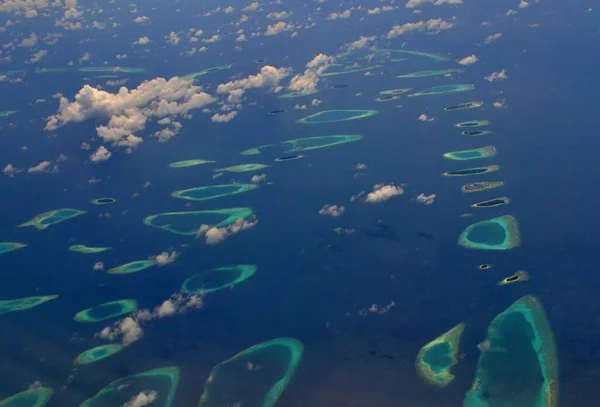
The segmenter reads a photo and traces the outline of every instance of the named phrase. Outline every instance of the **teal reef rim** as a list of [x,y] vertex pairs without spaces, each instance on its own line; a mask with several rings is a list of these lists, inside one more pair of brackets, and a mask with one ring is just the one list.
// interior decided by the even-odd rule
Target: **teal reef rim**
[[223,168],[215,169],[212,171],[216,173],[219,172],[232,172],[236,173],[247,172],[251,172],[261,170],[269,167],[269,165],[256,163],[252,163],[248,164],[244,164],[231,166]]
[[109,197],[100,197],[102,198],[97,198],[90,201],[92,204],[96,205],[100,205],[111,204],[116,202],[116,199]]
[[216,163],[216,161],[205,160],[201,159],[192,159],[188,160],[184,160],[171,163],[168,166],[171,168],[185,168],[200,165],[214,163]]
[[308,116],[298,120],[297,123],[306,124],[315,124],[337,122],[361,119],[373,116],[379,113],[377,110],[369,110],[349,109],[347,110],[326,110]]
[[11,252],[22,248],[27,247],[27,245],[25,244],[14,242],[0,242],[0,254]]
[[196,274],[190,277],[183,282],[181,291],[186,294],[194,295],[195,294],[205,294],[231,287],[246,280],[255,274],[258,269],[257,265],[250,264],[248,265],[241,265],[227,266],[214,269],[201,273]]
[[497,197],[499,198],[495,198],[476,203],[471,205],[471,207],[478,208],[488,208],[500,206],[509,204],[511,200],[507,197]]
[[77,245],[73,245],[68,248],[69,251],[77,252],[85,254],[94,254],[110,250],[113,248],[109,247],[92,247],[84,245],[79,244]]
[[417,56],[429,58],[434,60],[438,62],[448,61],[450,58],[439,54],[423,52],[421,51],[408,50],[398,49],[377,49],[373,51],[376,53],[401,53],[407,55]]
[[46,296],[37,296],[27,297],[10,300],[6,300],[0,301],[0,315],[11,312],[18,312],[28,310],[32,308],[36,307],[54,299],[58,298],[58,295],[48,295]]
[[285,153],[289,153],[305,151],[324,148],[356,141],[363,139],[361,135],[331,135],[327,136],[320,136],[289,140],[282,143],[283,148]]
[[419,92],[407,95],[410,97],[425,96],[441,95],[450,94],[474,90],[475,86],[472,84],[452,84],[450,85],[443,85],[430,88],[424,90]]
[[313,90],[305,91],[296,91],[283,94],[278,97],[281,99],[285,99],[302,97],[312,95],[319,92],[315,89],[311,89]]
[[461,186],[461,191],[464,193],[471,193],[483,191],[492,189],[500,187],[504,185],[504,181],[484,181],[480,182],[477,182],[465,184]]
[[130,299],[126,299],[122,300],[117,300],[104,303],[78,312],[74,317],[75,321],[83,323],[92,323],[99,322],[131,313],[138,309],[138,304],[136,300]]
[[479,108],[483,106],[485,104],[481,101],[470,101],[472,102],[467,102],[456,105],[450,106],[443,109],[446,111],[450,111],[448,112],[455,111],[466,110],[470,109]]
[[116,267],[112,268],[107,271],[108,274],[115,274],[120,275],[136,273],[151,267],[155,265],[154,261],[148,260],[139,260],[135,261]]
[[453,73],[457,73],[463,71],[460,69],[442,69],[438,70],[427,70],[414,72],[405,74],[397,75],[396,78],[415,78],[430,77],[435,76],[448,75]]
[[19,227],[27,227],[31,226],[41,230],[45,229],[52,225],[59,223],[77,216],[79,216],[84,214],[88,212],[80,210],[68,208],[63,208],[42,213],[38,215],[32,219],[18,226]]
[[[266,407],[273,407],[291,380],[302,358],[304,346],[301,342],[293,338],[279,338],[255,345],[243,351],[214,367],[205,385],[198,407],[221,407],[225,405],[232,405],[238,402],[243,406]],[[239,385],[248,374],[252,374],[254,384],[261,379],[265,382],[251,387]],[[284,362],[283,366],[273,366],[273,364],[279,365]],[[264,378],[270,374],[274,376]]]
[[196,201],[203,201],[247,192],[258,188],[259,186],[255,184],[224,184],[222,185],[217,185],[198,187],[182,190],[172,192],[171,196],[175,198]]
[[241,218],[247,218],[253,214],[252,208],[246,207],[232,208],[198,211],[176,212],[170,212],[157,214],[149,216],[144,219],[144,224],[166,231],[177,234],[187,236],[197,236],[200,226],[204,224],[217,228],[228,226]]
[[53,389],[46,387],[36,387],[16,394],[0,401],[0,407],[44,407],[49,401],[53,394]]
[[458,361],[457,356],[459,352],[460,341],[465,327],[465,323],[460,323],[448,331],[428,343],[421,348],[416,358],[415,367],[420,377],[428,384],[439,387],[445,387],[453,381],[455,377],[451,369]]
[[458,170],[446,172],[442,175],[451,177],[452,176],[464,176],[479,175],[494,172],[500,170],[500,166],[496,165],[491,165],[489,166],[485,166]]
[[488,328],[486,339],[479,347],[481,351],[473,383],[465,397],[462,407],[483,407],[506,406],[533,407],[558,407],[559,385],[558,359],[553,333],[540,300],[528,294],[518,300],[492,320]]
[[85,365],[90,364],[109,357],[123,350],[124,346],[121,344],[106,344],[108,345],[103,345],[89,349],[79,354],[74,361],[74,365]]
[[461,150],[444,153],[443,156],[444,158],[452,160],[462,161],[486,158],[492,157],[496,155],[496,148],[492,146],[487,146],[479,148],[465,150]]
[[504,215],[491,219],[477,222],[468,226],[459,236],[459,244],[464,247],[469,249],[492,250],[507,250],[515,248],[520,245],[520,233],[517,220],[513,215]]

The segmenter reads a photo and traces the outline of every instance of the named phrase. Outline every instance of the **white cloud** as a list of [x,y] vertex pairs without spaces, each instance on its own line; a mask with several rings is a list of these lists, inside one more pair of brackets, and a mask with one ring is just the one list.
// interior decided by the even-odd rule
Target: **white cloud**
[[491,82],[497,81],[504,80],[508,79],[508,77],[506,69],[502,69],[502,71],[497,72],[493,72],[489,75],[484,77],[485,80]]
[[251,11],[256,11],[259,9],[260,5],[261,4],[257,1],[254,1],[247,6],[242,9],[242,11],[253,12]]
[[3,170],[3,174],[9,177],[13,177],[17,174],[21,172],[22,170],[15,167],[12,164],[8,163]]
[[518,7],[522,9],[529,7],[529,3],[527,1],[521,0]]
[[254,184],[258,184],[265,181],[267,179],[267,175],[265,174],[261,174],[259,175],[255,175],[251,178],[250,182]]
[[406,8],[414,8],[419,7],[425,4],[426,3],[432,3],[436,6],[442,5],[445,4],[454,5],[458,5],[463,4],[463,0],[408,0],[406,4]]
[[123,407],[144,407],[155,401],[157,398],[158,394],[156,391],[152,391],[146,390],[133,397],[130,401],[123,405]]
[[145,16],[137,16],[134,20],[135,23],[145,23],[149,21],[149,17]]
[[341,216],[344,212],[345,211],[345,207],[344,206],[332,205],[328,205],[326,204],[320,209],[318,213],[321,215],[328,215],[333,217],[337,217]]
[[370,203],[378,203],[389,200],[392,197],[401,195],[405,192],[402,188],[393,184],[386,185],[382,184],[378,184],[373,187],[373,191],[367,194],[365,202]]
[[321,75],[329,65],[335,62],[335,57],[329,56],[325,54],[319,54],[306,64],[306,69],[302,74],[297,74],[292,78],[288,87],[289,90],[307,93],[316,90]]
[[28,37],[24,39],[19,43],[18,47],[23,47],[27,48],[32,47],[36,45],[38,41],[37,35],[35,33],[31,33]]
[[45,130],[55,130],[60,127],[73,122],[81,122],[91,119],[103,119],[108,120],[107,124],[96,127],[98,136],[102,138],[104,142],[117,146],[134,147],[143,142],[142,138],[133,134],[144,129],[148,119],[153,118],[175,117],[188,114],[192,110],[202,108],[217,100],[212,96],[203,92],[201,87],[195,86],[192,82],[175,77],[168,80],[161,78],[157,78],[141,83],[137,88],[129,90],[125,87],[121,87],[116,94],[98,89],[86,84],[79,91],[72,102],[64,96],[60,96],[59,112],[47,118]]
[[513,10],[514,9],[510,9],[503,15],[508,16],[513,16],[517,14],[517,11]]
[[165,37],[166,41],[172,45],[176,45],[180,42],[180,38],[178,34],[172,31],[171,31],[168,36]]
[[25,62],[27,64],[32,64],[40,62],[48,53],[48,51],[43,49],[36,52],[31,55],[30,59]]
[[201,40],[205,43],[213,43],[217,42],[221,40],[221,36],[216,34],[208,38],[203,39]]
[[201,225],[198,232],[197,237],[205,236],[205,243],[212,245],[219,243],[229,237],[247,229],[254,227],[258,223],[258,219],[253,215],[247,219],[241,218],[229,226],[220,228],[216,228],[209,225]]
[[104,270],[104,266],[103,262],[99,261],[100,262],[96,262],[93,266],[93,271],[100,271]]
[[374,36],[367,37],[362,35],[359,39],[351,43],[346,46],[346,49],[351,50],[355,50],[364,48],[368,46],[371,42],[375,41],[376,37]]
[[279,20],[286,19],[292,16],[294,14],[291,12],[283,11],[281,12],[272,12],[266,15],[266,17],[270,19],[274,19]]
[[149,44],[151,40],[150,39],[148,36],[145,36],[141,37],[137,40],[133,42],[133,45],[145,45]]
[[234,12],[235,10],[235,8],[231,6],[230,6],[223,8],[223,12],[226,14],[230,14]]
[[51,164],[51,162],[47,161],[43,161],[28,169],[28,173],[39,173],[48,172],[52,171]]
[[501,100],[493,103],[493,107],[498,108],[506,108],[506,102],[505,100]]
[[474,54],[470,55],[472,56],[468,56],[458,61],[459,64],[462,65],[470,65],[476,63],[478,60],[477,56]]
[[406,23],[402,25],[396,25],[390,30],[386,36],[389,39],[395,38],[409,32],[418,31],[426,31],[436,33],[453,28],[453,23],[440,18],[436,19],[432,19],[425,21],[420,21],[413,23]]
[[242,42],[247,40],[246,35],[243,33],[242,33],[237,37],[236,38],[236,42]]
[[368,15],[377,15],[381,13],[382,12],[387,12],[395,10],[393,6],[384,6],[382,7],[376,7],[372,9],[368,9],[367,12]]
[[272,25],[268,25],[266,32],[263,34],[266,36],[271,36],[276,35],[282,33],[286,31],[293,31],[294,29],[294,25],[283,21],[280,21]]
[[436,194],[425,195],[423,192],[416,197],[417,202],[422,203],[426,205],[429,205],[433,203],[436,197]]
[[503,33],[496,33],[486,37],[484,41],[486,43],[484,44],[489,44],[494,41],[502,37]]
[[229,112],[225,114],[216,113],[211,117],[211,121],[215,123],[226,123],[232,120],[237,116],[238,112],[234,110]]
[[152,261],[158,266],[161,267],[165,265],[169,264],[173,262],[179,257],[179,253],[178,253],[174,250],[170,251],[172,252],[168,252],[166,251],[159,254],[160,255],[153,256],[149,259]]
[[[245,78],[218,85],[217,90],[217,94],[229,94],[230,102],[233,103],[239,103],[246,89],[269,88],[277,91],[280,81],[284,78],[288,76],[291,71],[289,68],[276,68],[272,66],[266,65],[261,68],[261,72],[255,75],[251,75]],[[217,120],[221,118],[222,115],[215,115]]]
[[100,146],[95,152],[90,155],[90,161],[96,163],[108,160],[111,156],[113,154],[104,147],[105,146]]
[[419,121],[427,122],[435,120],[432,118],[425,114],[420,114],[418,118]]
[[344,11],[337,13],[330,13],[328,17],[329,20],[346,19],[350,17],[351,15],[351,10],[348,9]]

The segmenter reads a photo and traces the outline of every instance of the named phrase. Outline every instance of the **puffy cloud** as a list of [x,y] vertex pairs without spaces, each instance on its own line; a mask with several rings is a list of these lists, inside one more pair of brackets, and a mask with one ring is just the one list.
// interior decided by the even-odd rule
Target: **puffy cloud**
[[234,110],[229,112],[225,114],[216,113],[211,117],[211,121],[215,123],[226,123],[232,120],[237,116],[238,112]]
[[529,3],[527,1],[521,0],[518,7],[522,9],[529,7]]
[[216,100],[213,96],[203,92],[201,87],[194,85],[192,81],[184,80],[178,77],[174,77],[168,80],[159,78],[144,82],[134,89],[121,87],[116,94],[98,89],[86,84],[79,91],[72,102],[64,96],[60,96],[59,108],[57,113],[47,118],[45,130],[54,130],[69,123],[85,121],[91,119],[108,119],[108,124],[96,127],[98,136],[102,138],[105,143],[133,148],[144,140],[134,134],[144,129],[148,118],[160,118],[186,115],[192,110],[202,108]]
[[489,44],[494,41],[502,37],[503,34],[501,33],[496,33],[486,37],[484,41],[486,43],[484,44]]
[[201,40],[205,43],[214,43],[221,40],[221,36],[216,34],[208,38],[203,39]]
[[493,107],[498,108],[506,108],[506,102],[505,100],[501,100],[493,103]]
[[510,9],[503,15],[508,16],[513,16],[517,14],[517,11],[513,10],[514,9]]
[[100,271],[104,270],[104,266],[103,262],[99,261],[100,262],[96,262],[93,266],[93,271]]
[[230,14],[234,12],[235,10],[235,8],[231,6],[230,6],[223,8],[223,12],[226,14]]
[[472,56],[468,56],[458,61],[459,64],[462,65],[470,65],[476,63],[478,60],[477,56],[474,54],[470,55]]
[[441,18],[433,19],[425,21],[420,21],[413,23],[406,23],[402,25],[396,25],[387,33],[386,37],[389,39],[395,38],[409,32],[418,31],[426,31],[435,33],[453,28],[453,23],[445,20]]
[[229,237],[247,229],[254,227],[258,222],[257,216],[252,216],[247,219],[241,218],[237,219],[234,223],[226,227],[216,228],[209,225],[201,225],[198,232],[197,237],[201,237],[204,236],[206,243],[211,245],[219,243]]
[[258,175],[253,175],[250,181],[251,183],[258,184],[265,181],[267,179],[267,175],[265,174],[262,174]]
[[335,62],[335,57],[329,56],[325,54],[319,54],[306,64],[306,69],[303,73],[294,75],[291,80],[288,89],[292,91],[306,92],[306,93],[316,90],[321,75],[329,65]]
[[314,69],[317,68],[325,66],[330,65],[336,62],[336,60],[335,56],[330,56],[321,53],[321,54],[316,55],[313,59],[306,64],[306,68]]
[[171,31],[168,36],[165,37],[166,41],[172,45],[176,45],[180,42],[180,38],[176,32]]
[[96,163],[108,160],[111,156],[113,154],[104,147],[105,146],[100,146],[95,152],[90,155],[90,160],[95,163]]
[[135,23],[145,23],[149,21],[149,17],[145,16],[137,16],[134,20]]
[[428,121],[433,121],[434,119],[425,114],[421,114],[420,116],[419,114],[418,120],[421,121],[425,122]]
[[236,41],[238,42],[242,42],[247,40],[246,35],[243,33],[241,33],[237,38],[236,36]]
[[3,0],[0,4],[0,13],[9,13],[16,12],[25,13],[26,17],[28,13],[34,13],[37,15],[36,9],[43,9],[51,6],[49,0]]
[[11,164],[10,163],[6,165],[3,170],[3,174],[9,177],[13,177],[17,174],[21,172],[22,170],[15,167]]
[[445,4],[454,5],[458,5],[463,4],[463,0],[408,0],[406,4],[406,8],[414,8],[419,7],[426,3],[432,3],[436,6],[442,5]]
[[154,137],[158,138],[158,142],[163,143],[169,140],[174,137],[178,134],[180,129],[183,127],[181,123],[176,121],[171,121],[168,117],[157,122],[160,124],[170,124],[172,127],[166,127],[154,133]]
[[40,62],[48,53],[48,51],[43,49],[36,52],[31,55],[30,59],[25,62],[27,64],[34,64]]
[[378,203],[389,200],[392,197],[401,195],[405,192],[402,188],[393,184],[386,185],[382,184],[378,184],[373,187],[373,191],[367,194],[365,202],[370,203]]
[[436,197],[436,194],[425,195],[423,192],[416,197],[417,202],[422,203],[426,205],[429,205],[433,203]]
[[384,6],[382,7],[376,7],[372,9],[368,9],[367,13],[370,15],[376,15],[381,13],[382,12],[386,12],[395,10],[393,6]]
[[37,35],[35,33],[31,33],[28,37],[24,39],[19,43],[18,47],[22,47],[27,48],[32,47],[36,45],[38,41]]
[[152,261],[158,266],[161,267],[165,265],[169,264],[173,262],[179,257],[179,253],[178,253],[174,250],[170,251],[172,252],[168,252],[166,251],[159,254],[160,255],[153,256],[149,259]]
[[133,397],[130,401],[126,403],[123,407],[144,407],[155,401],[157,398],[158,394],[156,391],[152,391],[146,390]]
[[351,15],[351,10],[348,9],[344,11],[337,13],[330,13],[328,17],[329,20],[346,19],[350,17]]
[[292,16],[294,14],[291,12],[283,11],[281,12],[272,12],[266,15],[266,16],[268,19],[272,19],[279,20],[286,19]]
[[321,215],[328,215],[333,217],[337,217],[341,216],[344,212],[345,211],[345,207],[344,206],[332,205],[328,205],[326,204],[320,209],[318,213]]
[[256,11],[260,8],[260,4],[258,1],[254,1],[247,6],[242,9],[242,11],[250,12],[255,11]]
[[53,171],[50,161],[43,161],[28,169],[28,173],[38,173],[49,172]]
[[149,44],[151,40],[150,39],[148,36],[145,36],[141,37],[137,40],[133,42],[133,45],[145,45]]
[[493,72],[489,75],[484,77],[485,80],[491,82],[497,81],[504,80],[508,79],[508,77],[506,69],[502,69],[502,71],[497,72]]
[[276,35],[282,33],[286,31],[293,31],[294,29],[294,25],[283,21],[280,21],[272,25],[268,25],[266,32],[263,34],[266,36],[271,36]]
[[246,89],[268,88],[275,89],[279,84],[281,80],[289,75],[291,69],[285,68],[276,68],[272,66],[266,65],[261,68],[261,72],[255,75],[251,75],[245,78],[218,85],[217,90],[217,94],[234,94],[237,99],[240,99]]
[[374,36],[367,37],[362,35],[359,39],[351,43],[346,46],[346,49],[351,50],[355,50],[364,48],[368,46],[371,42],[375,41],[376,37]]

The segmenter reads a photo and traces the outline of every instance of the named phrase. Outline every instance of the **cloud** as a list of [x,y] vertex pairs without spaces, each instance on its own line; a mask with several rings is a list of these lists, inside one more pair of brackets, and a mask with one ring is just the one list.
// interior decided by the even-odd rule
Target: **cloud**
[[90,160],[95,163],[96,163],[108,160],[112,155],[113,154],[104,147],[105,146],[100,146],[95,152],[90,155]]
[[135,23],[145,23],[149,21],[149,17],[145,16],[137,16],[134,20]]
[[217,86],[217,94],[229,94],[229,97],[239,102],[246,89],[270,88],[270,89],[276,90],[281,80],[289,75],[291,71],[289,68],[276,68],[272,66],[266,65],[261,68],[260,73],[246,77],[246,78],[228,82]]
[[517,11],[513,10],[514,9],[510,9],[503,15],[508,16],[513,16],[517,14]]
[[506,108],[506,102],[505,100],[501,100],[493,103],[493,107],[498,108]]
[[201,40],[205,43],[213,43],[217,42],[221,40],[221,36],[216,34],[208,38],[203,39]]
[[294,14],[291,12],[283,11],[281,12],[272,12],[266,15],[266,17],[270,19],[274,19],[279,20],[286,19],[292,16]]
[[40,62],[48,53],[48,51],[43,49],[36,52],[31,55],[30,59],[25,62],[27,64],[34,64]]
[[238,112],[234,110],[229,112],[225,114],[216,113],[211,117],[211,121],[215,123],[226,123],[232,120],[237,116]]
[[420,32],[425,31],[436,33],[453,28],[454,24],[441,18],[437,19],[432,19],[425,21],[420,21],[413,23],[406,23],[402,25],[396,25],[390,30],[386,36],[389,39],[395,38],[409,32],[418,31]]
[[458,61],[459,64],[462,65],[470,65],[476,63],[478,60],[477,56],[474,54],[470,55],[472,56],[468,56]]
[[156,265],[160,267],[164,266],[173,262],[179,257],[179,253],[178,253],[174,250],[173,249],[170,253],[166,251],[154,256],[150,257],[150,260],[154,262]]
[[355,50],[364,48],[368,46],[371,42],[375,41],[376,37],[377,36],[373,36],[367,37],[362,35],[359,39],[349,44],[345,47],[348,50]]
[[51,168],[51,162],[49,161],[43,161],[28,169],[28,173],[39,173],[50,172],[54,170]]
[[251,178],[250,182],[254,184],[258,184],[265,181],[267,179],[267,175],[265,174],[261,174],[259,175],[255,175]]
[[98,89],[86,84],[79,91],[72,102],[64,96],[60,96],[59,108],[57,113],[47,118],[45,130],[54,130],[67,124],[81,122],[91,119],[100,120],[108,120],[107,125],[101,125],[96,128],[97,134],[105,143],[132,148],[144,141],[134,134],[145,128],[148,119],[181,116],[188,115],[190,111],[202,108],[216,100],[216,98],[202,91],[201,87],[194,85],[192,81],[184,80],[178,77],[174,77],[170,79],[157,78],[141,83],[137,88],[129,90],[125,87],[121,87],[116,94]]
[[529,3],[527,1],[521,0],[518,7],[522,9],[529,7]]
[[266,32],[263,34],[266,36],[271,36],[276,35],[282,33],[286,31],[293,31],[294,29],[294,25],[283,21],[279,21],[273,25],[268,25]]
[[403,195],[404,191],[401,187],[396,186],[393,184],[386,185],[382,184],[378,184],[373,187],[373,191],[367,194],[365,202],[370,203],[378,203],[386,201],[395,196]]
[[150,39],[148,36],[145,36],[141,37],[137,40],[133,42],[133,45],[145,45],[149,44],[151,40]]
[[259,10],[260,4],[258,1],[254,1],[247,6],[242,9],[242,11],[250,12]]
[[241,218],[237,219],[234,223],[226,227],[216,228],[209,225],[201,225],[198,232],[197,237],[205,236],[205,242],[210,245],[217,244],[231,236],[236,234],[244,230],[252,228],[258,223],[258,219],[253,215],[247,219]]
[[35,33],[31,33],[28,37],[24,39],[19,43],[18,47],[22,47],[27,48],[32,47],[36,45],[38,41],[37,35]]
[[320,77],[329,65],[335,62],[335,57],[324,54],[319,54],[306,64],[306,69],[303,73],[294,75],[291,80],[287,90],[308,93],[316,90]]
[[17,174],[21,172],[22,170],[15,167],[12,164],[8,163],[3,170],[3,174],[9,177],[13,177]]
[[345,207],[344,206],[332,205],[328,205],[326,204],[320,209],[318,213],[321,215],[328,215],[333,217],[337,217],[341,216],[344,212],[345,211]]
[[123,407],[144,407],[155,401],[157,399],[158,393],[152,390],[153,391],[146,390],[133,397],[130,401],[126,403]]
[[436,6],[442,5],[445,4],[454,5],[458,5],[463,4],[463,0],[408,0],[406,4],[406,8],[414,8],[419,7],[426,3],[432,3]]
[[436,194],[425,195],[423,192],[416,197],[417,202],[422,203],[426,205],[431,205],[434,201],[436,197]]
[[104,263],[100,261],[98,262],[96,262],[93,266],[93,271],[100,271],[104,270]]
[[494,41],[502,37],[503,35],[503,33],[496,33],[486,37],[484,41],[485,44],[489,44]]
[[368,9],[367,11],[368,15],[377,15],[383,12],[393,11],[395,7],[391,6],[384,6],[382,7],[376,7],[372,9]]
[[429,116],[425,114],[421,114],[420,116],[419,114],[418,120],[421,121],[425,122],[428,121],[433,121],[434,119],[435,118],[430,118]]
[[330,13],[328,17],[329,20],[346,19],[350,17],[351,15],[351,10],[348,9],[344,11],[337,13]]
[[165,40],[168,41],[166,42],[172,45],[178,45],[179,41],[180,43],[180,38],[178,34],[172,31],[171,31],[168,36],[165,36]]
[[489,75],[484,77],[485,80],[491,82],[497,81],[504,80],[508,79],[508,77],[506,69],[502,69],[502,71],[497,72],[493,72]]
[[234,12],[235,10],[235,8],[231,6],[230,6],[223,8],[223,12],[226,14],[230,14]]

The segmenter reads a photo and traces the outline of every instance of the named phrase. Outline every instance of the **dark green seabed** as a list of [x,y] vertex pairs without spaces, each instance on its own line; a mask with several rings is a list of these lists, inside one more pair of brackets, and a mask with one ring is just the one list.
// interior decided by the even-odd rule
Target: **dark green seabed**
[[515,248],[520,245],[520,234],[518,224],[516,218],[510,215],[505,215],[499,217],[474,223],[470,225],[463,231],[459,237],[459,244],[464,247],[469,249],[492,250],[507,250]]
[[227,266],[214,269],[201,273],[196,274],[186,279],[182,285],[181,291],[186,294],[192,295],[199,294],[205,294],[233,287],[233,286],[246,280],[255,274],[258,268],[256,265],[243,265]]
[[493,319],[488,328],[486,339],[479,346],[481,352],[474,381],[464,400],[463,407],[557,407],[559,387],[558,374],[558,360],[553,334],[540,300],[533,296],[528,295],[521,298]]
[[433,386],[444,387],[451,383],[455,377],[450,370],[457,362],[457,356],[459,352],[459,346],[461,337],[465,327],[465,323],[460,323],[448,331],[433,340],[422,347],[417,356],[415,366],[418,374],[425,382]]

